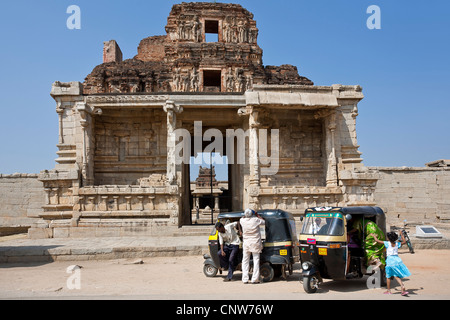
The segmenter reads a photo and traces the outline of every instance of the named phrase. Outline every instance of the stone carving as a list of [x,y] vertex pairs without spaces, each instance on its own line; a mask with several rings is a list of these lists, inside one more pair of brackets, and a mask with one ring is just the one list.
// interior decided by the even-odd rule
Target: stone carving
[[230,67],[225,75],[225,84],[226,92],[243,92],[252,88],[253,86],[253,76],[249,74],[246,75],[242,69],[236,68],[234,73]]
[[[257,44],[258,29],[251,13],[236,4],[208,3],[183,3],[173,7],[166,27],[167,35],[150,37],[142,40],[138,48],[138,55],[132,59],[108,61],[98,66],[88,75],[84,84],[84,94],[107,93],[130,93],[179,92],[198,92],[202,89],[208,91],[201,83],[201,65],[206,65],[210,67],[221,68],[225,81],[221,90],[228,92],[243,92],[252,88],[254,84],[296,84],[309,85],[313,84],[309,79],[299,76],[296,68],[288,65],[276,67],[262,65],[262,51]],[[204,42],[205,31],[204,22],[209,19],[218,21],[219,31],[219,42],[211,43]]]
[[197,15],[189,16],[181,15],[178,23],[178,27],[177,40],[187,40],[197,42],[202,42],[202,26]]
[[249,27],[250,23],[248,19],[242,19],[244,18],[237,19],[233,16],[226,16],[223,27],[223,36],[224,42],[231,43],[245,43],[256,44],[257,42],[258,29],[255,27],[251,28]]
[[194,67],[192,71],[188,70],[182,72],[180,68],[176,68],[173,78],[173,91],[182,92],[199,92],[199,75],[197,69]]

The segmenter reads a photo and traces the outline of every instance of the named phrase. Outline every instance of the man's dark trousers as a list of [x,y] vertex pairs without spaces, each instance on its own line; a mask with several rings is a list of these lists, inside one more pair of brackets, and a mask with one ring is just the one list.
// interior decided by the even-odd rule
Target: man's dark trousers
[[237,264],[237,257],[239,250],[239,245],[226,245],[225,243],[224,248],[225,256],[222,256],[221,251],[220,249],[218,253],[219,256],[221,267],[225,269],[228,269],[228,272],[227,279],[231,279],[236,268]]

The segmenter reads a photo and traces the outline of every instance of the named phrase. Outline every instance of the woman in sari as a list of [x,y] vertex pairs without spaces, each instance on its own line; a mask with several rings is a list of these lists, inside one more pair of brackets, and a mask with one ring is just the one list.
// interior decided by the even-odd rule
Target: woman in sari
[[[377,225],[377,224],[370,220],[365,220],[361,219],[355,222],[354,227],[357,229],[361,239],[364,239],[363,245],[364,245],[366,260],[368,265],[376,265],[376,267],[380,267],[381,265],[385,265],[384,250],[384,245],[377,242],[372,234],[375,234],[379,240],[383,241],[385,240],[385,236],[383,232]],[[364,230],[363,227],[363,220],[364,222]]]

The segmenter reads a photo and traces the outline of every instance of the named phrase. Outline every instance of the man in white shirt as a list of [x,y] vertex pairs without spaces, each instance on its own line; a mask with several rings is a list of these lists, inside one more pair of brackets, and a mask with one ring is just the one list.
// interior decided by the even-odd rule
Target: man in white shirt
[[220,262],[222,268],[228,269],[228,273],[224,281],[231,281],[232,277],[237,265],[237,259],[239,248],[241,242],[237,233],[236,229],[238,222],[230,223],[224,226],[222,223],[218,222],[216,225],[216,229],[218,230],[218,235],[219,239],[220,249],[218,253]]
[[251,281],[253,283],[259,283],[260,273],[260,254],[263,248],[262,240],[260,230],[260,226],[265,224],[264,219],[259,216],[256,212],[250,209],[245,209],[244,217],[240,219],[240,224],[242,228],[243,238],[243,253],[242,268],[243,274],[242,281],[247,284],[249,280],[249,269],[250,253],[253,257],[253,273]]

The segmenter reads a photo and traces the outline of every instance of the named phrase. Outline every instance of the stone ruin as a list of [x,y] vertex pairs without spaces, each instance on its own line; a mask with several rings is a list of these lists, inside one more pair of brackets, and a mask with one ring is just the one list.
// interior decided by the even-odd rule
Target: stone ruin
[[[113,40],[104,43],[103,62],[86,77],[85,82],[54,83],[51,92],[59,118],[59,142],[55,169],[40,172],[39,178],[44,187],[46,198],[39,220],[29,230],[30,237],[70,237],[174,234],[179,227],[191,224],[192,204],[190,189],[189,164],[176,164],[173,137],[176,129],[182,128],[193,134],[195,121],[202,121],[204,131],[214,128],[225,135],[226,129],[241,129],[250,133],[245,142],[245,163],[230,165],[228,187],[230,200],[228,210],[280,208],[292,212],[297,220],[308,206],[328,206],[375,205],[374,193],[380,173],[363,166],[356,135],[356,122],[359,101],[363,99],[362,88],[357,85],[315,86],[311,80],[299,75],[296,66],[264,66],[262,62],[263,51],[258,45],[258,29],[252,13],[237,4],[199,2],[174,5],[167,20],[166,35],[149,37],[140,41],[135,58],[123,60],[119,45]],[[259,152],[261,137],[258,133],[262,129],[279,129],[279,169],[277,175],[265,175]]]
[[[86,79],[83,92],[87,94],[110,93],[203,92],[243,92],[253,88],[253,84],[296,85],[314,85],[309,79],[299,76],[297,68],[291,65],[275,66],[262,66],[262,49],[257,45],[258,30],[252,14],[237,4],[201,3],[184,3],[172,7],[166,28],[167,35],[149,37],[141,41],[138,48],[138,54],[132,59],[122,61],[122,53],[114,40],[105,43],[103,64],[96,67]],[[218,42],[206,42],[208,34],[215,34]]]

